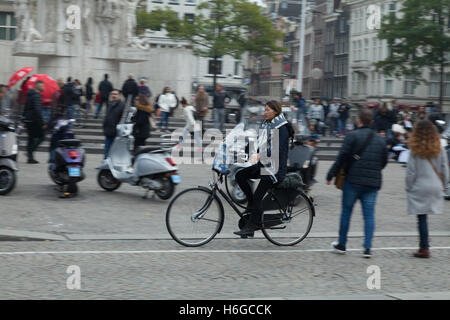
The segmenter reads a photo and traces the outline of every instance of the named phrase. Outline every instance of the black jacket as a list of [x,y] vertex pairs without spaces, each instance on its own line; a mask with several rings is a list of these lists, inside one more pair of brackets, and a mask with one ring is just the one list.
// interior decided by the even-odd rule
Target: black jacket
[[394,113],[392,111],[388,110],[386,114],[382,114],[379,112],[376,113],[372,127],[373,128],[377,130],[381,130],[386,131],[392,128],[392,125],[396,122]]
[[[373,138],[361,156],[359,160],[355,160],[352,165],[347,174],[346,179],[350,183],[356,185],[379,189],[382,184],[382,176],[381,171],[386,166],[388,157],[387,150],[385,142],[381,136],[374,134]],[[343,145],[334,164],[330,169],[327,176],[327,180],[330,180],[337,175],[338,171],[362,146],[370,133],[371,129],[367,127],[362,127],[350,133],[345,137]]]
[[227,98],[229,102],[231,99],[231,97],[225,91],[221,92],[216,92],[218,91],[214,92],[213,101],[213,107],[216,108],[224,108],[225,106],[225,101]]
[[349,115],[349,111],[350,107],[348,104],[341,104],[341,105],[338,110],[340,120],[344,120],[348,119]]
[[68,82],[62,87],[64,98],[64,103],[66,107],[68,106],[72,106],[78,104],[77,102],[78,98],[76,91],[75,86],[73,82]]
[[148,138],[150,135],[150,123],[149,118],[150,114],[145,111],[141,110],[137,110],[136,114],[135,115],[132,120],[136,123],[135,124],[133,128],[133,136],[136,138]]
[[115,137],[116,135],[116,127],[120,122],[125,106],[124,102],[122,101],[118,101],[114,102],[110,102],[108,105],[107,109],[107,113],[103,123],[103,127],[104,135],[108,137]]
[[129,94],[130,95],[131,95],[133,99],[138,96],[139,92],[139,88],[137,82],[133,79],[129,79],[125,81],[122,88],[122,92],[126,100]]
[[41,127],[45,124],[41,114],[42,101],[40,92],[34,89],[28,89],[26,96],[27,97],[23,113],[23,121],[25,122],[32,123],[36,125]]
[[103,80],[99,85],[99,90],[101,93],[102,99],[104,100],[108,100],[110,92],[114,89],[113,88],[112,83],[107,80]]
[[92,86],[93,85],[87,84],[85,86],[85,93],[86,99],[90,101],[91,100],[92,100],[94,94]]

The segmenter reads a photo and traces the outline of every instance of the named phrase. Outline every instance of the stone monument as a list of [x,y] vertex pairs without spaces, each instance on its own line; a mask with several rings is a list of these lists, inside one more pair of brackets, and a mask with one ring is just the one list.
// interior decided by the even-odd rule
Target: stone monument
[[111,81],[117,86],[125,79],[119,79],[121,68],[121,63],[134,63],[148,61],[148,52],[143,51],[149,47],[135,36],[137,0],[41,0],[37,1],[27,0],[15,0],[15,9],[18,28],[18,34],[13,51],[13,55],[18,56],[38,57],[38,63],[37,72],[48,74],[54,78],[66,78],[70,76],[85,82],[88,77],[93,77],[97,83],[102,80],[105,73],[109,73]]

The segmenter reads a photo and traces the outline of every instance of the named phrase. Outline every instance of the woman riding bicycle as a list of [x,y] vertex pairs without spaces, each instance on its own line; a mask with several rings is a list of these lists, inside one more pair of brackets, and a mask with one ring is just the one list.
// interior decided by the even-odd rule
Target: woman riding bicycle
[[[265,119],[260,128],[258,138],[258,153],[251,156],[250,161],[255,164],[240,171],[236,175],[236,180],[239,186],[246,196],[248,201],[247,208],[247,212],[251,213],[247,223],[243,229],[233,233],[237,235],[244,236],[253,234],[256,230],[260,229],[263,211],[262,201],[267,191],[282,182],[287,172],[287,164],[290,134],[292,134],[289,128],[290,125],[283,115],[280,104],[276,101],[268,101],[265,107],[264,118]],[[261,179],[254,194],[248,182],[251,179]],[[272,151],[272,146],[278,146],[277,150]]]

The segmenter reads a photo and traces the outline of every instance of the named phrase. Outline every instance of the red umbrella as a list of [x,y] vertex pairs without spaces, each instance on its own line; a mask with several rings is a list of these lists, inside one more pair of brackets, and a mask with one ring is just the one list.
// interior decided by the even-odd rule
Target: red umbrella
[[32,71],[35,69],[32,67],[25,67],[17,71],[10,77],[8,87],[10,88],[20,81],[23,78]]
[[28,81],[25,86],[25,90],[33,89],[35,85],[36,82],[40,80],[44,83],[44,89],[41,93],[42,101],[43,105],[49,106],[51,104],[54,93],[60,89],[57,83],[54,79],[49,76],[45,74],[36,74],[31,77]]

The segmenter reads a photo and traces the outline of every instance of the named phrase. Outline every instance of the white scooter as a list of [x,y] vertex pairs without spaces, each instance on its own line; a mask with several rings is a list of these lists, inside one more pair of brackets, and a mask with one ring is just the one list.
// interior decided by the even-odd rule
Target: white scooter
[[122,182],[125,182],[135,186],[139,186],[148,190],[144,197],[146,198],[150,190],[154,191],[159,198],[165,200],[169,199],[174,194],[175,186],[181,182],[181,179],[177,172],[178,168],[175,163],[170,154],[171,147],[148,146],[139,147],[134,154],[134,138],[132,134],[134,124],[129,122],[136,109],[130,106],[128,102],[121,121],[117,126],[117,135],[112,145],[108,156],[99,167],[98,180],[99,185],[104,189],[108,191],[113,191],[119,188]]
[[17,164],[18,147],[17,138],[16,128],[13,122],[11,122],[8,118],[4,117],[0,117],[0,195],[6,195],[12,191],[16,183],[17,178],[15,173],[18,171]]

